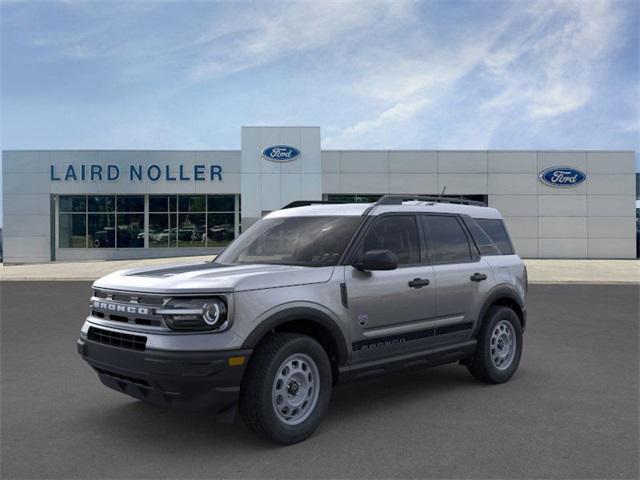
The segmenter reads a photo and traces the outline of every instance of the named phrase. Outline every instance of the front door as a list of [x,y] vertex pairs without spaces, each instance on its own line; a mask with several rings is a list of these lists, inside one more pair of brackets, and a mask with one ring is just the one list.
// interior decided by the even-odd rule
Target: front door
[[427,324],[436,314],[434,269],[424,263],[416,215],[410,214],[393,214],[378,217],[367,231],[357,249],[356,257],[369,250],[386,249],[396,254],[399,264],[396,270],[363,272],[348,265],[345,270],[353,353],[354,360],[390,355],[398,351],[406,352],[412,349],[421,349],[428,335],[421,336],[422,331],[428,331]]

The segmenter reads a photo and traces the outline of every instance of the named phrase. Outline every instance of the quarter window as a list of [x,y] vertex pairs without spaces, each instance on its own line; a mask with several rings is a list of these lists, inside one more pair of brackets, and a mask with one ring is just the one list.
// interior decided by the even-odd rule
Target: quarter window
[[477,222],[472,218],[469,217],[464,219],[464,221],[468,228],[479,250],[481,255],[485,256],[500,255],[502,254],[500,250]]
[[514,254],[514,250],[508,235],[503,221],[499,219],[475,219],[478,223],[499,249],[503,255],[510,255]]
[[361,252],[363,253],[372,250],[386,249],[392,251],[398,258],[398,265],[416,264],[420,262],[420,246],[415,217],[412,215],[394,215],[379,218],[367,233],[363,241]]
[[472,259],[470,247],[467,237],[460,223],[456,217],[452,216],[422,216],[425,229],[428,233],[430,250],[430,258],[431,262],[436,264],[449,263],[459,263],[468,262]]

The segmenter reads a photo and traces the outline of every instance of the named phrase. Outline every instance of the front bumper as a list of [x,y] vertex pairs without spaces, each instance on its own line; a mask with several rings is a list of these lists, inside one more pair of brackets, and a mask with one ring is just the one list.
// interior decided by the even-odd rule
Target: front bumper
[[[233,408],[238,401],[242,377],[252,350],[213,351],[209,352],[182,352],[155,350],[138,351],[100,343],[81,337],[77,342],[78,353],[94,368],[103,384],[113,389],[144,401],[164,406],[169,406],[194,410],[208,410],[218,414]],[[242,365],[230,366],[229,357],[245,357]]]

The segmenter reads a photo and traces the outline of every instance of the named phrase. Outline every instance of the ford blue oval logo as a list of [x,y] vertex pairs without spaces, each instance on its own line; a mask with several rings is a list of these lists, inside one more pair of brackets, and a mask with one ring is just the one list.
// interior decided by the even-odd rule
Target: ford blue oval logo
[[285,145],[276,145],[265,148],[262,152],[262,156],[268,160],[276,162],[286,162],[293,161],[301,155],[301,151],[297,148]]
[[586,180],[586,174],[579,170],[569,167],[551,167],[542,171],[539,175],[540,180],[546,184],[555,187],[573,187],[580,184]]

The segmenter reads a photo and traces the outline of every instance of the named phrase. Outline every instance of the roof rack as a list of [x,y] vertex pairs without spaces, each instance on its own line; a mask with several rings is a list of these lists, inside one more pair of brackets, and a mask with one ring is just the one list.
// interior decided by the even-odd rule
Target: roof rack
[[328,204],[339,204],[343,202],[330,201],[316,200],[299,200],[288,203],[280,209],[286,209],[300,207],[313,205]]
[[445,203],[480,206],[487,207],[486,203],[479,201],[454,198],[450,198],[438,196],[410,195],[395,195],[383,195],[375,204],[376,206],[383,205],[400,205],[404,202],[411,201],[421,201],[433,203]]

